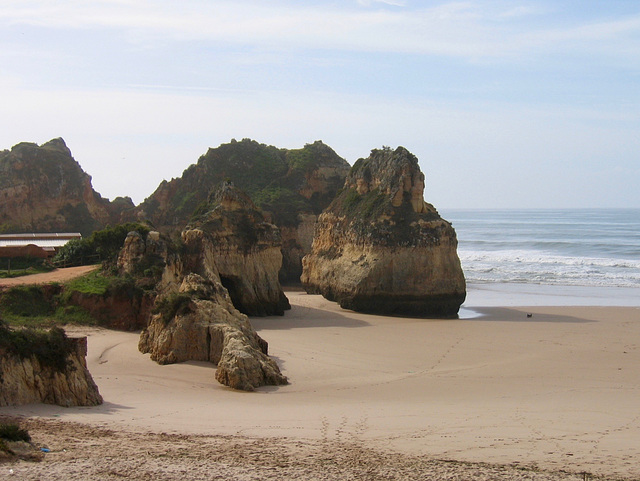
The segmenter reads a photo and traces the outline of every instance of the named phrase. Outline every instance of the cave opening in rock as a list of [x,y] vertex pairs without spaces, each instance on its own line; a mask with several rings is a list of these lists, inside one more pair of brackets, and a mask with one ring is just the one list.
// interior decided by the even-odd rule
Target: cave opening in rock
[[240,279],[236,277],[220,276],[221,281],[222,285],[226,288],[231,298],[231,300],[235,308],[241,312],[246,313],[242,301],[243,297]]

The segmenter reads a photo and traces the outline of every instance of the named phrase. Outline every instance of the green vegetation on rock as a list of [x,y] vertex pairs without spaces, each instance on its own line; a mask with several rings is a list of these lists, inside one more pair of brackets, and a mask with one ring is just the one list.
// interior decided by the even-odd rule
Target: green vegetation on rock
[[69,241],[66,245],[61,248],[53,259],[53,264],[66,266],[75,265],[89,265],[97,263],[98,261],[109,262],[114,262],[129,232],[136,231],[145,237],[150,230],[148,226],[140,223],[125,223],[94,232],[90,237],[81,239],[76,239]]
[[58,327],[54,327],[48,330],[40,330],[28,328],[11,329],[4,321],[0,320],[0,352],[11,355],[14,355],[22,359],[34,357],[39,361],[41,365],[52,368],[59,372],[65,372],[68,366],[67,359],[73,348],[64,331]]
[[307,199],[306,199],[292,190],[280,187],[268,187],[254,195],[254,203],[264,211],[270,213],[275,224],[283,226],[298,226],[298,214],[311,211],[311,207]]
[[[319,214],[330,202],[337,191],[342,187],[348,164],[331,149],[320,141],[305,145],[302,149],[280,149],[248,139],[234,141],[209,150],[199,160],[184,171],[181,178],[162,183],[154,194],[147,199],[141,206],[147,217],[159,226],[181,229],[187,223],[205,214],[208,207],[206,200],[212,188],[225,181],[229,181],[248,194],[256,206],[267,213],[277,225],[296,226],[299,222],[298,215],[302,213]],[[326,192],[313,194],[310,199],[300,194],[307,188],[307,175],[325,165],[344,172],[325,181],[329,184]],[[161,205],[158,198],[169,198],[168,205]]]
[[53,315],[54,310],[50,301],[41,286],[16,286],[0,293],[0,310],[5,317],[10,319],[25,318],[41,318]]
[[191,312],[191,306],[192,295],[185,293],[174,292],[158,300],[153,310],[153,314],[160,314],[163,321],[166,324],[177,315],[183,315]]
[[391,202],[388,196],[375,189],[362,195],[357,193],[356,189],[351,188],[345,190],[339,194],[331,205],[329,209],[338,215],[346,215],[361,223],[365,223],[377,220],[383,215],[392,213],[392,209]]

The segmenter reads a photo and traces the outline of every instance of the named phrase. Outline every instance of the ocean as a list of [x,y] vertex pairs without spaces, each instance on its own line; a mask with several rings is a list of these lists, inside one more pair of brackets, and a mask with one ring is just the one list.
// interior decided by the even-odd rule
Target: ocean
[[453,224],[458,238],[458,252],[467,283],[480,289],[489,289],[496,285],[521,286],[543,286],[551,293],[560,288],[573,288],[573,292],[594,293],[616,289],[640,304],[640,209],[569,209],[481,210],[439,209],[441,216]]

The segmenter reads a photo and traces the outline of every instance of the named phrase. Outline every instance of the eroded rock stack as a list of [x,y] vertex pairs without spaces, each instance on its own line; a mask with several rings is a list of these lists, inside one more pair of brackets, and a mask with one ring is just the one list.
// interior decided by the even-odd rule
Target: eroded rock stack
[[455,317],[466,295],[466,284],[457,253],[457,238],[452,225],[440,217],[435,208],[423,200],[424,175],[420,170],[416,157],[400,146],[394,151],[388,148],[372,151],[370,156],[355,163],[346,179],[344,189],[319,217],[315,230],[312,252],[303,259],[302,283],[308,292],[321,294],[328,299],[337,301],[343,308],[364,312],[432,317]]
[[[152,359],[162,364],[191,360],[206,361],[217,364],[216,380],[235,389],[252,390],[263,385],[287,384],[287,380],[274,361],[267,356],[268,345],[252,328],[244,312],[251,315],[283,314],[290,306],[278,281],[278,274],[282,261],[279,231],[274,225],[267,223],[248,197],[230,183],[224,183],[211,196],[209,210],[191,223],[182,233],[182,248],[166,255],[166,265],[159,287],[160,294],[156,302],[156,313],[151,317],[148,327],[142,332],[139,344],[140,351],[151,354]],[[127,242],[121,256],[123,266],[134,264],[144,250],[139,239],[132,238]]]
[[[9,349],[0,347],[0,406],[21,405],[40,402],[68,407],[73,406],[92,406],[101,404],[103,400],[94,381],[86,366],[87,344],[87,337],[71,338],[63,337],[60,342],[64,342],[68,352],[62,361],[62,366],[57,360],[34,354],[28,355],[21,355],[14,353]],[[37,352],[42,354],[47,346],[40,345]]]
[[278,226],[282,239],[283,262],[280,277],[281,281],[298,283],[301,272],[301,258],[311,250],[313,225],[317,217],[329,204],[343,184],[350,167],[347,162],[321,141],[308,144],[300,149],[282,149],[247,139],[224,144],[208,150],[199,160],[184,171],[181,177],[162,182],[154,193],[135,209],[139,220],[149,220],[162,232],[181,232],[189,222],[193,213],[201,210],[206,203],[211,187],[228,179],[245,192],[266,216],[269,221]]
[[236,310],[224,286],[219,282],[191,273],[184,278],[177,293],[170,293],[164,300],[159,313],[152,317],[148,327],[142,332],[139,344],[139,350],[144,353],[151,353],[151,359],[161,364],[167,364],[191,360],[211,362],[217,364],[216,379],[221,383],[236,389],[250,391],[260,386],[286,384],[288,380],[280,371],[276,363],[267,356],[267,343],[257,335],[251,326],[247,317]]
[[228,291],[235,307],[244,314],[256,316],[282,315],[290,306],[278,279],[278,273],[282,264],[281,239],[278,227],[265,221],[264,217],[246,194],[229,182],[224,182],[210,196],[210,210],[199,218],[189,224],[182,234],[185,250],[183,257],[188,262],[190,271],[199,274],[208,279],[219,280]]

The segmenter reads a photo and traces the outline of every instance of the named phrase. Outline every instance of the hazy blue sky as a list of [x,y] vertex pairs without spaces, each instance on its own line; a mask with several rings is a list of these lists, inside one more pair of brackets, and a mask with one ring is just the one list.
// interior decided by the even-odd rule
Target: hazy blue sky
[[280,147],[297,148],[320,138],[351,164],[374,148],[403,145],[418,157],[426,177],[426,200],[441,208],[470,207],[640,207],[640,2],[636,0],[519,1],[515,0],[427,1],[393,0],[300,1],[296,0],[194,0],[170,1],[112,0],[1,0],[0,11],[0,150],[22,141],[43,142],[63,136],[77,161],[93,178],[93,186],[106,198],[129,194],[137,203],[153,192],[161,180],[176,177],[210,147],[245,137]]

